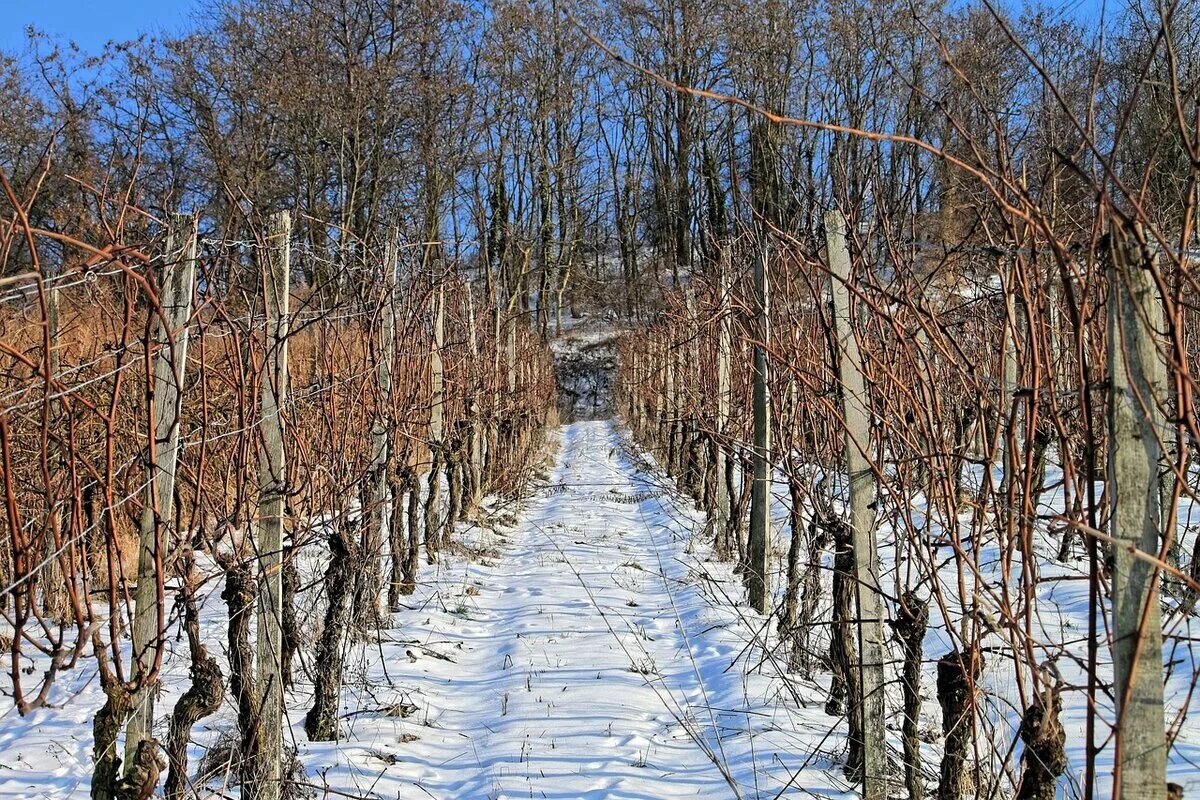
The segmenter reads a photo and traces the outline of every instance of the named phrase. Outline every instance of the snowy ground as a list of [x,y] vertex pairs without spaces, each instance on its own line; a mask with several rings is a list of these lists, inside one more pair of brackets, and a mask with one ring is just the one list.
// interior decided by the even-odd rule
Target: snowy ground
[[[313,797],[456,799],[547,798],[760,798],[857,795],[840,774],[846,748],[844,724],[823,714],[828,675],[813,683],[780,679],[769,644],[778,641],[761,617],[746,610],[740,581],[729,565],[711,561],[700,515],[665,488],[662,476],[631,455],[614,422],[571,423],[555,435],[555,465],[518,509],[494,509],[487,527],[460,526],[457,549],[423,571],[418,590],[377,639],[347,641],[341,741],[309,743],[302,722],[313,697],[307,675],[312,646],[298,654],[298,685],[288,696],[290,742],[297,748]],[[78,669],[60,676],[49,707],[20,719],[11,707],[0,713],[0,799],[87,797],[92,763],[91,720],[103,701],[92,661],[85,658]],[[1063,696],[1069,765],[1061,796],[1077,798],[1084,747],[1082,686],[1087,604],[1079,565],[1054,562],[1050,537],[1039,543],[1038,640],[1063,643],[1050,653],[1072,689]],[[1179,728],[1168,771],[1190,793],[1200,786],[1200,726],[1174,717],[1193,702],[1188,689],[1194,669],[1190,618],[1167,618],[1168,716]],[[1002,750],[1017,737],[1019,694],[1001,657],[1008,645],[995,635],[980,713]],[[934,695],[935,661],[950,647],[938,617],[927,636],[921,728],[932,732],[923,749],[927,770],[937,770],[940,715]],[[320,545],[305,550],[299,607],[303,629],[314,642],[325,603],[320,587],[324,551]],[[155,730],[163,738],[166,718],[187,683],[186,644],[170,636]],[[202,591],[204,640],[223,658],[225,611],[217,571]],[[229,700],[223,709],[194,728],[193,774],[213,744],[237,727]],[[196,781],[197,797],[238,797],[221,763]],[[773,565],[777,570],[787,542],[787,503],[779,496],[774,511]],[[985,542],[976,557],[989,587],[1002,584],[999,553]],[[938,570],[951,621],[961,616],[952,563]],[[887,582],[899,566],[885,525],[881,553]],[[1108,795],[1111,746],[1100,757],[1099,796]],[[1107,648],[1101,648],[1100,678],[1111,680]],[[889,709],[899,709],[898,683],[889,686]],[[890,725],[889,744],[898,751],[897,726]],[[8,664],[0,664],[0,689],[7,684]],[[1112,712],[1102,696],[1102,715]]]
[[[806,794],[837,795],[849,788],[839,774],[845,736],[822,711],[826,691],[820,686],[782,681],[756,642],[764,620],[736,607],[741,584],[726,565],[713,564],[692,537],[701,517],[676,506],[647,473],[638,471],[611,422],[582,422],[562,429],[554,468],[509,528],[465,532],[471,551],[426,568],[417,594],[377,641],[348,643],[342,742],[308,743],[301,724],[312,694],[303,683],[288,698],[294,741],[316,795],[373,798],[768,798]],[[61,680],[60,709],[42,709],[21,720],[11,711],[0,720],[0,798],[85,797],[89,786],[92,715],[103,699],[93,675],[86,668]],[[229,705],[197,726],[193,762],[235,721]],[[182,651],[168,662],[158,722],[162,725],[186,679]],[[219,587],[212,586],[205,607],[206,640],[223,642]],[[234,797],[219,775],[208,785]]]
[[[408,701],[422,710],[407,722],[365,714],[348,725],[349,740],[337,747],[302,746],[305,762],[313,766],[337,764],[339,790],[384,797],[565,798],[774,797],[830,727],[822,714],[819,727],[777,701],[775,682],[763,676],[744,677],[745,643],[750,633],[732,610],[719,611],[698,584],[697,560],[685,552],[694,519],[681,516],[626,460],[610,423],[594,422],[566,426],[550,483],[528,504],[526,519],[498,540],[499,557],[491,564],[458,564],[440,574],[427,602],[397,617],[396,635],[405,642],[421,642],[426,651],[401,642],[383,647],[393,695],[374,702]],[[348,712],[369,704],[351,690],[346,697]],[[395,766],[381,767],[380,759],[396,758]],[[404,745],[405,733],[421,739]]]

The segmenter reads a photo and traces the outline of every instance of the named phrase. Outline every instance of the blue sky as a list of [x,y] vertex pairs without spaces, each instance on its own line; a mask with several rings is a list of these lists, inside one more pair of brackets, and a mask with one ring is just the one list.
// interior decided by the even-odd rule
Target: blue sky
[[108,40],[131,39],[143,32],[154,33],[160,31],[177,32],[187,27],[188,17],[196,0],[0,0],[0,51],[11,53],[24,50],[26,26],[32,25],[52,35],[74,41],[88,52],[98,52]]
[[[142,33],[178,33],[189,27],[189,15],[198,0],[0,0],[0,51],[15,53],[25,48],[25,28],[31,24],[52,35],[77,42],[86,52],[97,53],[107,41],[131,39]],[[1107,2],[1110,14],[1120,8],[1121,0],[1056,0],[1045,4],[1084,21],[1097,16],[1101,7]],[[1001,0],[1002,4],[1016,4],[1022,0]]]

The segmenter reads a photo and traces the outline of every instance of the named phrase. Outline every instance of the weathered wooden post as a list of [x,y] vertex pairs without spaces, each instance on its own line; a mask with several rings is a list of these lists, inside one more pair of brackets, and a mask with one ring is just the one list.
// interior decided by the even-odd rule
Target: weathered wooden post
[[686,491],[698,501],[702,500],[701,482],[703,478],[703,451],[700,445],[699,409],[701,408],[700,391],[702,380],[702,371],[699,346],[700,334],[694,287],[690,273],[685,288],[685,304],[687,316],[688,362],[686,373],[691,387],[685,386],[686,396],[693,405],[684,424],[684,470],[682,474]]
[[494,343],[491,409],[487,427],[484,433],[484,454],[482,483],[489,488],[497,471],[498,428],[502,407],[501,375],[501,354],[505,349],[502,345],[505,341],[505,311],[507,307],[502,298],[503,287],[498,279],[493,279],[490,300],[493,306],[492,321],[492,332]]
[[[1177,411],[1177,399],[1170,384],[1165,366],[1160,363],[1153,376],[1153,390],[1159,404],[1159,434],[1163,450],[1159,471],[1159,511],[1163,535],[1172,530],[1171,523],[1171,513],[1176,502],[1175,498],[1176,470],[1180,455],[1180,442],[1189,438],[1185,428],[1186,423]],[[1161,302],[1154,302],[1146,309],[1145,320],[1152,330],[1165,332],[1165,310]],[[1180,564],[1183,551],[1178,535],[1174,535],[1166,550],[1166,563],[1177,568]],[[1181,582],[1169,576],[1161,578],[1171,592],[1181,588]],[[1153,259],[1157,259],[1160,249],[1156,242],[1148,246]],[[1166,424],[1166,419],[1175,420],[1170,424]]]
[[1046,367],[1051,374],[1057,374],[1063,354],[1063,336],[1061,332],[1062,325],[1060,306],[1062,289],[1052,276],[1047,289],[1047,314],[1048,324],[1047,337],[1049,345],[1049,354],[1050,362]]
[[1162,797],[1165,793],[1166,746],[1164,733],[1162,635],[1159,595],[1159,568],[1136,553],[1158,558],[1161,539],[1159,468],[1166,431],[1155,390],[1165,385],[1164,371],[1152,322],[1163,317],[1153,276],[1153,261],[1144,248],[1141,230],[1112,226],[1112,255],[1109,266],[1108,358],[1110,366],[1108,475],[1112,506],[1110,533],[1114,540],[1112,603],[1114,635],[1114,697],[1116,702],[1114,796],[1118,798]]
[[282,688],[282,575],[283,521],[287,488],[283,413],[288,394],[289,285],[291,218],[288,211],[273,214],[269,220],[265,265],[266,360],[260,395],[261,443],[258,456],[260,489],[257,531],[257,551],[260,567],[257,619],[257,665],[262,739],[254,771],[259,781],[257,797],[261,800],[279,800],[281,793],[282,722],[284,711]]
[[367,564],[355,605],[356,617],[367,625],[381,625],[383,621],[381,598],[383,582],[382,559],[384,542],[389,540],[387,533],[390,516],[388,505],[391,497],[388,475],[391,379],[395,334],[395,303],[398,269],[398,241],[393,237],[385,247],[383,269],[385,295],[382,299],[378,331],[379,359],[375,368],[380,402],[371,429],[370,506],[367,512],[367,537],[363,554]]
[[440,477],[443,460],[444,434],[444,369],[442,356],[444,344],[444,316],[445,292],[439,264],[433,266],[435,286],[433,297],[432,345],[430,359],[431,402],[428,427],[429,442],[432,463],[428,476],[428,490],[425,508],[425,537],[427,557],[431,564],[435,554],[442,544],[441,494]]
[[515,313],[517,295],[513,295],[508,302],[508,315],[506,323],[505,351],[506,373],[506,386],[510,396],[516,392],[517,386],[517,360],[516,356],[517,346],[517,324]]
[[854,334],[851,301],[851,262],[846,239],[846,222],[840,211],[832,210],[825,214],[828,259],[831,272],[834,336],[836,340],[850,500],[850,520],[858,616],[859,672],[862,697],[853,699],[861,704],[863,725],[863,774],[864,800],[884,800],[887,796],[887,761],[884,721],[884,664],[885,652],[882,623],[883,616],[874,530],[874,478],[867,455],[870,447],[869,407],[858,344]]
[[[467,515],[474,515],[483,499],[483,481],[484,439],[480,415],[481,405],[479,399],[482,381],[479,371],[471,375],[471,391],[467,408],[469,428],[468,433],[468,465],[469,487],[464,510]],[[479,364],[479,344],[477,335],[474,299],[469,283],[465,288],[468,314],[468,328],[467,335],[473,364]]]
[[722,246],[719,267],[719,296],[717,358],[717,423],[718,443],[716,457],[716,548],[718,557],[724,560],[730,557],[729,525],[732,513],[727,474],[730,461],[724,442],[731,411],[731,389],[730,360],[731,356],[730,303],[731,282],[729,272],[731,266],[729,245]]
[[[41,584],[45,613],[55,620],[62,620],[66,618],[68,602],[63,573],[59,564],[62,520],[60,505],[55,496],[54,485],[57,481],[61,456],[60,449],[53,436],[47,440],[47,467],[48,479],[46,489],[47,511],[47,528],[44,535],[43,557],[45,562]],[[46,292],[46,330],[45,335],[47,379],[46,392],[51,393],[50,379],[56,378],[60,370],[59,340],[60,318],[59,310],[60,288],[55,282]],[[57,425],[53,401],[47,400],[48,425]]]
[[623,360],[626,367],[625,373],[628,377],[622,380],[620,386],[622,393],[621,399],[625,408],[625,414],[631,431],[636,439],[640,426],[639,408],[636,399],[636,391],[638,371],[637,351],[631,351],[624,355]]
[[171,536],[179,533],[172,530],[175,474],[178,458],[181,409],[196,258],[196,218],[192,215],[174,215],[169,226],[159,302],[161,314],[154,323],[153,343],[156,347],[152,377],[149,428],[148,473],[139,528],[138,579],[132,631],[134,677],[142,683],[133,699],[133,709],[127,725],[125,747],[125,770],[128,774],[141,741],[151,738],[155,694],[153,685],[144,678],[161,664],[161,639],[165,624],[164,583]]
[[667,473],[674,477],[678,476],[677,465],[677,433],[679,410],[676,383],[676,350],[673,344],[675,336],[668,336],[664,347],[665,369],[665,384],[666,466]]
[[1004,297],[1003,357],[1001,381],[1001,397],[997,430],[1001,445],[999,457],[1003,472],[1002,487],[1007,487],[1010,482],[1009,477],[1017,461],[1013,446],[1020,426],[1017,405],[1017,356],[1016,339],[1018,335],[1017,318],[1017,306],[1014,295],[1015,289],[1010,280],[1003,280],[1001,284]]
[[770,524],[770,466],[771,440],[768,385],[767,349],[769,345],[769,288],[767,271],[770,250],[764,242],[755,257],[754,271],[756,330],[753,352],[753,386],[752,409],[753,424],[752,483],[751,493],[748,568],[745,575],[750,605],[760,613],[768,613],[770,592],[767,565]]

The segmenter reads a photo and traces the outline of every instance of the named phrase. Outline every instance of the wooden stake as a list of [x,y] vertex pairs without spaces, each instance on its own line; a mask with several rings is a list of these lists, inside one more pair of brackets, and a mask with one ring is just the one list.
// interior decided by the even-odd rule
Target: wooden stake
[[279,800],[281,793],[282,720],[284,712],[281,677],[282,645],[282,557],[286,486],[286,471],[283,411],[287,402],[288,385],[289,288],[291,219],[288,211],[273,214],[269,221],[265,288],[266,334],[267,355],[261,389],[260,408],[261,446],[259,452],[259,477],[261,489],[257,530],[258,556],[261,570],[257,615],[257,665],[262,737],[255,767],[259,800]]
[[831,210],[825,216],[828,260],[831,272],[831,291],[833,303],[833,325],[837,348],[850,501],[850,520],[858,613],[859,674],[862,697],[853,699],[861,703],[863,726],[863,774],[864,800],[884,800],[887,796],[887,760],[884,721],[884,644],[882,624],[882,608],[872,506],[875,492],[874,478],[867,455],[870,445],[868,400],[857,341],[854,334],[850,287],[851,263],[847,244],[845,219],[839,211]]
[[[47,488],[47,529],[45,533],[43,554],[45,565],[41,582],[45,613],[54,619],[61,620],[66,618],[68,601],[63,572],[60,567],[61,518],[60,505],[52,488],[56,482],[61,458],[60,449],[52,436],[47,442],[47,460],[49,484]],[[46,291],[47,357],[48,377],[57,377],[60,370],[59,345],[60,318],[59,311],[60,290],[56,282]],[[57,416],[54,411],[56,403],[49,401],[46,409],[49,426],[57,425]]]
[[[153,437],[148,459],[148,477],[139,529],[139,554],[138,577],[132,632],[134,677],[140,679],[155,670],[161,661],[161,639],[165,623],[164,594],[165,572],[171,545],[173,514],[174,486],[179,444],[179,424],[188,342],[188,322],[191,315],[196,254],[196,217],[182,214],[173,216],[168,232],[160,298],[162,316],[154,324],[154,342],[158,349],[154,358],[150,428]],[[155,693],[152,683],[145,683],[133,697],[133,709],[127,725],[125,748],[126,774],[134,765],[138,744],[151,736]]]
[[1158,473],[1166,431],[1155,390],[1166,385],[1152,321],[1162,319],[1161,304],[1152,276],[1153,262],[1140,245],[1140,231],[1112,228],[1113,247],[1109,268],[1108,358],[1110,366],[1109,412],[1110,440],[1108,474],[1112,503],[1110,534],[1115,539],[1112,590],[1114,641],[1114,695],[1116,704],[1114,798],[1162,797],[1165,793],[1166,746],[1164,732],[1162,638],[1158,568],[1134,555],[1133,548],[1155,557],[1159,556],[1161,527]]
[[[731,385],[730,368],[731,346],[730,315],[730,253],[727,245],[722,248],[719,270],[719,303],[717,357],[717,430],[720,437],[725,435],[731,411]],[[718,556],[727,560],[730,555],[728,528],[732,513],[730,494],[728,490],[726,473],[728,458],[723,442],[719,440],[716,459],[716,543]]]
[[378,333],[379,359],[376,368],[381,407],[375,416],[370,433],[372,453],[370,472],[371,491],[368,524],[368,539],[363,557],[369,561],[362,590],[356,600],[356,617],[367,625],[380,625],[383,621],[381,598],[383,579],[382,565],[383,545],[388,540],[389,504],[391,498],[388,473],[391,379],[395,334],[395,298],[397,289],[398,253],[397,241],[394,237],[385,247],[384,262],[385,296],[382,301]]
[[439,265],[434,265],[434,311],[432,327],[432,345],[430,357],[431,404],[428,430],[432,461],[428,477],[428,491],[425,508],[425,537],[427,557],[432,563],[434,553],[441,547],[443,535],[441,512],[440,474],[442,465],[442,448],[444,444],[444,371],[442,355],[444,343],[444,315],[445,293]]
[[749,549],[746,579],[750,605],[760,613],[768,613],[770,592],[767,564],[768,542],[770,530],[770,489],[771,439],[766,351],[769,344],[769,289],[767,273],[768,248],[764,245],[756,256],[754,274],[756,298],[756,340],[753,346],[753,427],[752,480],[750,513]]
[[[469,427],[468,456],[468,470],[470,478],[470,488],[465,510],[469,516],[475,513],[483,499],[483,465],[484,455],[483,432],[480,418],[481,406],[479,400],[481,378],[473,375],[470,395],[467,406]],[[466,287],[466,294],[468,314],[468,340],[473,363],[478,363],[479,345],[476,330],[476,321],[473,295],[469,283]]]

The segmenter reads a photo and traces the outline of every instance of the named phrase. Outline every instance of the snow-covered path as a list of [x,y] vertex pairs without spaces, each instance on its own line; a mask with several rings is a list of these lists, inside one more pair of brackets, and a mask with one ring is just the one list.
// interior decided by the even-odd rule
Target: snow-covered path
[[[807,757],[803,787],[825,786],[829,776],[812,759],[829,724],[805,726],[787,712],[776,681],[760,675],[745,678],[747,633],[736,613],[714,614],[712,599],[696,584],[695,558],[684,551],[696,519],[680,513],[623,453],[619,436],[610,423],[588,422],[565,427],[551,480],[526,504],[522,521],[503,535],[492,558],[443,570],[426,605],[396,616],[392,639],[364,662],[366,680],[356,689],[348,675],[346,740],[336,745],[299,745],[311,776],[331,767],[324,780],[354,796],[461,798],[639,798],[775,796]],[[398,701],[417,707],[407,720],[360,712]]]

